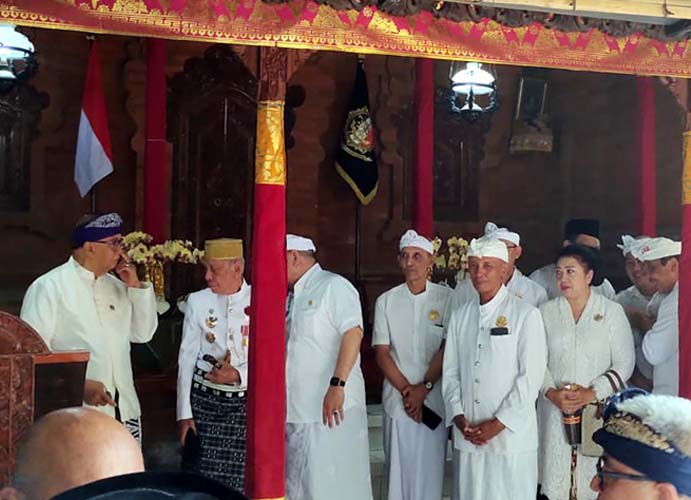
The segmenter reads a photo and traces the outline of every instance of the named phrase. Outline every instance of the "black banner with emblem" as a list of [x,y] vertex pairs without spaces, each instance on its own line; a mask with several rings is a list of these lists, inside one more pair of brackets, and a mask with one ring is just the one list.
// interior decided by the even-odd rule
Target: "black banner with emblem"
[[339,149],[336,155],[336,168],[338,172],[353,190],[363,206],[369,204],[376,194],[378,185],[378,172],[374,148],[374,131],[369,106],[367,82],[362,60],[358,60],[355,82],[347,116],[342,135]]

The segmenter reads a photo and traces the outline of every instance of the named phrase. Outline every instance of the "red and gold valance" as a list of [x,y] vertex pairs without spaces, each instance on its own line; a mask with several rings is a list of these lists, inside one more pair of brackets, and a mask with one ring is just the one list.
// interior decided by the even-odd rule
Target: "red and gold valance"
[[437,17],[426,11],[407,17],[395,17],[368,6],[361,10],[338,11],[310,0],[296,0],[290,3],[272,4],[254,0],[0,0],[0,22],[59,29],[252,45],[263,45],[363,53],[429,57],[443,59],[469,59],[518,65],[648,75],[691,77],[691,52],[686,41],[667,41],[653,40],[638,34],[617,38],[594,29],[586,32],[565,33],[537,23],[524,27],[512,28],[490,20],[457,22]]

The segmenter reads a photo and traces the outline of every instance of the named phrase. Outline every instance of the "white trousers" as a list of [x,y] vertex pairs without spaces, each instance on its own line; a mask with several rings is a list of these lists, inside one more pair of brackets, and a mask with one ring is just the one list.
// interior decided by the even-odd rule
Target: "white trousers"
[[388,483],[388,500],[441,500],[443,491],[444,467],[448,429],[441,423],[434,431],[406,417],[402,419],[396,419],[384,414],[383,430],[384,436],[384,449],[386,457],[386,479]]
[[286,500],[372,500],[372,491],[370,473],[368,428],[366,408],[346,409],[344,422],[331,429],[321,423],[287,424],[286,431]]
[[455,472],[452,499],[459,500],[535,500],[537,493],[538,470],[537,465],[537,451],[508,454],[503,455],[480,452],[474,453],[454,449],[454,464],[457,468],[457,475]]

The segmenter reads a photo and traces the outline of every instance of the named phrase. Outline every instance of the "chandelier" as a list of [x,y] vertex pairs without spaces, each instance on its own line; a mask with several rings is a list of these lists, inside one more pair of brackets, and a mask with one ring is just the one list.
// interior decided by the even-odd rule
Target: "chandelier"
[[498,108],[496,77],[490,65],[484,70],[482,63],[455,61],[450,65],[450,75],[451,87],[456,97],[456,109],[467,121],[474,122],[484,114],[490,113]]

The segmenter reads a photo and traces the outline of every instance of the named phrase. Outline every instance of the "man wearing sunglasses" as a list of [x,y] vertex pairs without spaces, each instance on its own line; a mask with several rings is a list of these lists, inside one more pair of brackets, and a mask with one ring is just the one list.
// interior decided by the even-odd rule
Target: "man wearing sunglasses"
[[591,488],[598,493],[599,500],[678,500],[691,498],[691,400],[663,395],[650,395],[639,389],[633,389],[620,394],[606,409],[604,426],[594,434],[594,440],[603,447],[604,452],[597,465],[597,471],[591,483]]
[[116,213],[83,216],[72,231],[72,254],[67,262],[43,275],[31,284],[23,300],[21,317],[40,334],[50,349],[55,351],[86,350],[90,352],[84,389],[84,404],[116,418],[141,442],[139,402],[135,390],[130,359],[130,342],[145,343],[152,338],[157,327],[156,303],[152,285],[139,282],[135,267],[129,263],[122,246],[122,218]]

